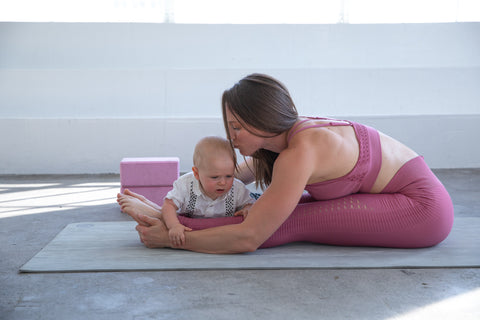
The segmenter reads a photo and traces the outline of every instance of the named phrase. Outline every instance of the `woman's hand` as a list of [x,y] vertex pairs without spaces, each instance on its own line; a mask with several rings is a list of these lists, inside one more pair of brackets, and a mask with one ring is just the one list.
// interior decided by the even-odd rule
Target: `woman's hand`
[[141,242],[148,248],[152,248],[173,247],[171,246],[168,234],[168,230],[165,225],[160,219],[140,214],[138,214],[135,219],[139,224],[135,227],[140,237]]

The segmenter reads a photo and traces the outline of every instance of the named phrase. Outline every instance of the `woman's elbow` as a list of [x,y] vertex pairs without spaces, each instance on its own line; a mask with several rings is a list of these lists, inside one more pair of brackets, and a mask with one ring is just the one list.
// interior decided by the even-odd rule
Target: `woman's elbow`
[[258,249],[260,245],[253,241],[246,241],[243,246],[241,251],[245,253],[251,252],[255,252]]
[[262,242],[252,229],[248,231],[246,231],[242,238],[241,243],[241,251],[244,252],[253,252],[255,251],[261,246]]

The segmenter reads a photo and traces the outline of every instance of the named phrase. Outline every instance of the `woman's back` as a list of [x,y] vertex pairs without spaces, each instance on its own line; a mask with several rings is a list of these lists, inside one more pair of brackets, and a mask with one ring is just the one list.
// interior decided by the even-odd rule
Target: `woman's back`
[[[375,129],[353,122],[319,118],[307,118],[299,121],[290,131],[287,138],[290,148],[313,148],[313,155],[319,164],[309,178],[307,189],[322,188],[325,198],[334,195],[342,196],[350,189],[349,193],[364,192],[380,193],[402,165],[418,155],[406,146],[384,134],[378,133]],[[333,189],[340,187],[345,190],[337,193]]]

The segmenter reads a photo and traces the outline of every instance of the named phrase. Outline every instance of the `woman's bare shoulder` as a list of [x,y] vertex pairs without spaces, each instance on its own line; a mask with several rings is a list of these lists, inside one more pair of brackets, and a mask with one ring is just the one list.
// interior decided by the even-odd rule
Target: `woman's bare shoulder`
[[336,172],[339,162],[339,158],[344,158],[345,149],[348,143],[347,139],[337,128],[331,129],[328,127],[321,127],[302,131],[292,139],[289,148],[294,158],[293,162],[309,167],[311,172],[310,180],[319,180],[326,179]]
[[279,182],[279,184],[283,184],[287,183],[298,188],[304,188],[315,169],[316,165],[316,161],[315,150],[308,146],[308,144],[302,142],[300,143],[292,144],[280,153],[275,162],[273,169],[272,183],[275,182]]

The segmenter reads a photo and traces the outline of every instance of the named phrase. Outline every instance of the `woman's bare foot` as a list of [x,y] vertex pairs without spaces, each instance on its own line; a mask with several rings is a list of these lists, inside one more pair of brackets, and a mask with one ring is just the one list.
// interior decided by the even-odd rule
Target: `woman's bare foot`
[[[127,194],[123,194],[119,193],[117,196],[117,201],[121,208],[122,212],[128,214],[136,220],[136,215],[141,214],[157,218],[161,218],[161,211],[158,209],[148,204],[148,201],[146,202],[136,197]],[[156,207],[160,208],[157,204]]]
[[152,207],[157,210],[161,211],[161,206],[151,201],[142,195],[136,193],[128,189],[125,189],[123,193],[125,195],[127,195],[136,198]]

